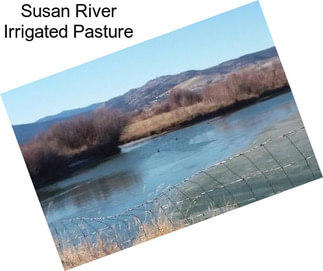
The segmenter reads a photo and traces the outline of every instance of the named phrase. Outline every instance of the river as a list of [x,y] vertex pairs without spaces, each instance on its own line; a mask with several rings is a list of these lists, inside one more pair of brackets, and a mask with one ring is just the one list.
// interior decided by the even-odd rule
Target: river
[[218,117],[156,137],[123,146],[120,154],[94,167],[81,171],[73,176],[41,189],[38,192],[44,212],[49,223],[62,219],[82,216],[93,217],[115,215],[154,197],[167,187],[179,183],[202,169],[221,161],[249,147],[252,142],[265,130],[277,123],[286,119],[298,111],[291,92],[273,98],[262,101],[233,113]]

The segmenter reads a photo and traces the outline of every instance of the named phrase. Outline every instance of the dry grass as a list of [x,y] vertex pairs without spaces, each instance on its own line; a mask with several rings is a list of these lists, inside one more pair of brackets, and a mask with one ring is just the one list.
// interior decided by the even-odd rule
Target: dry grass
[[211,85],[200,93],[196,93],[189,90],[178,89],[174,89],[169,92],[167,100],[154,105],[150,108],[133,115],[131,120],[121,135],[120,141],[124,143],[163,132],[171,129],[181,124],[217,111],[228,106],[233,106],[241,102],[261,97],[264,93],[268,93],[288,86],[288,81],[278,58],[271,61],[239,70],[226,76],[221,80]]
[[160,133],[178,125],[184,122],[189,121],[199,116],[202,116],[206,114],[214,111],[219,108],[215,104],[208,102],[202,102],[184,107],[180,107],[174,110],[155,115],[149,118],[141,120],[134,121],[127,125],[122,134],[120,140],[122,142],[128,142],[144,137]]
[[134,242],[134,246],[141,243],[155,238],[172,232],[176,230],[180,229],[184,227],[184,223],[173,226],[170,222],[165,220],[166,221],[160,222],[158,224],[158,229],[156,225],[154,226],[147,224],[143,225],[137,237]]
[[[69,269],[114,253],[120,251],[120,248],[118,244],[114,243],[107,244],[102,241],[102,239],[98,239],[93,245],[85,241],[84,241],[76,246],[77,247],[70,246],[61,250],[57,240],[55,242],[58,249],[59,255],[65,270]],[[136,245],[141,243],[155,238],[164,235],[173,231],[185,227],[180,224],[175,228],[169,221],[164,220],[158,221],[158,225],[156,224],[145,224],[141,227],[139,232],[132,245]]]
[[[75,267],[100,258],[113,253],[120,251],[119,247],[115,244],[110,244],[108,245],[101,241],[99,238],[96,243],[90,244],[85,241],[81,243],[76,247],[69,247],[63,249],[58,249],[59,255],[65,270]],[[59,247],[56,240],[56,246]]]
[[210,85],[200,93],[179,88],[169,91],[167,100],[156,104],[147,109],[136,112],[131,112],[126,115],[116,110],[101,109],[94,112],[89,116],[81,116],[53,125],[45,132],[38,135],[35,139],[21,147],[24,158],[30,174],[35,185],[40,186],[66,175],[71,171],[69,164],[73,162],[93,157],[98,158],[113,155],[119,152],[119,143],[125,143],[173,129],[191,121],[199,119],[206,115],[227,107],[236,105],[240,102],[260,97],[266,92],[273,91],[288,85],[283,69],[278,59],[257,65],[253,65],[230,74],[215,83]]
[[[82,242],[75,247],[70,245],[68,248],[61,249],[57,239],[55,242],[63,265],[66,270],[77,266],[100,258],[112,254],[121,250],[119,244],[116,243],[115,240],[108,243],[103,242],[101,238],[98,238],[96,242],[92,244],[86,241]],[[172,232],[179,229],[183,228],[187,225],[182,221],[178,221],[175,225],[168,220],[162,212],[156,213],[157,220],[150,223],[139,224],[139,232],[131,245],[136,245],[141,243],[158,237]],[[238,207],[238,205],[234,203],[225,202],[221,212],[220,212],[211,205],[204,211],[205,218],[209,218],[234,209]],[[201,219],[195,219],[192,216],[192,221],[197,222]]]

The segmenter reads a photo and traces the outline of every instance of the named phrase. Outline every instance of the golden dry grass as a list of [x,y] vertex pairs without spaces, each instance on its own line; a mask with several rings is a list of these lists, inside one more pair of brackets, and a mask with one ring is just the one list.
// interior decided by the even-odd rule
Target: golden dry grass
[[[58,249],[59,255],[65,270],[70,269],[77,266],[100,258],[113,253],[120,251],[120,249],[117,244],[111,244],[107,245],[99,238],[95,244],[89,244],[88,242],[84,241],[75,247],[71,246],[63,249]],[[56,240],[57,247],[59,247]]]
[[178,108],[169,112],[162,113],[151,117],[147,119],[140,120],[136,120],[126,126],[121,136],[121,142],[129,142],[141,138],[161,133],[161,132],[166,131],[183,123],[191,120],[199,116],[202,116],[206,114],[214,111],[218,109],[218,106],[213,103],[205,102],[201,102],[190,106]]
[[[64,269],[67,270],[86,263],[117,252],[121,250],[119,244],[112,242],[106,243],[99,237],[95,243],[91,243],[84,241],[79,244],[75,247],[71,245],[63,249],[60,246],[57,240],[55,241]],[[140,224],[139,232],[138,233],[132,244],[136,245],[141,243],[158,237],[172,232],[185,227],[184,221],[179,221],[175,225],[168,220],[161,212],[156,214],[158,220],[148,223]],[[219,214],[218,210],[211,205],[205,210],[206,217],[210,218]],[[221,212],[226,212],[234,209],[238,207],[238,205],[234,203],[225,202]],[[193,216],[191,221],[194,221]],[[198,219],[194,222],[200,221]]]
[[144,224],[134,242],[134,246],[141,243],[155,238],[169,233],[182,228],[184,227],[184,224],[181,224],[174,226],[169,222],[165,220],[165,221],[158,223],[158,228],[154,226],[148,224]]
[[[55,241],[59,254],[62,263],[65,270],[67,270],[86,263],[114,253],[120,251],[119,245],[115,243],[108,244],[104,243],[100,238],[93,245],[85,241],[82,242],[75,247],[71,246],[60,250],[59,246],[58,241]],[[146,224],[142,225],[138,234],[134,241],[133,246],[141,243],[155,238],[166,234],[183,227],[180,223],[176,228],[170,223],[167,221],[159,221],[157,225]]]
[[278,58],[271,61],[251,66],[226,75],[224,78],[209,86],[200,93],[195,93],[189,90],[179,89],[175,88],[169,91],[167,100],[162,102],[157,103],[139,113],[132,116],[130,121],[121,134],[120,142],[124,143],[167,131],[172,129],[199,117],[215,112],[228,106],[237,104],[240,102],[249,100],[260,97],[265,93],[281,89],[288,86],[288,82],[283,69]]

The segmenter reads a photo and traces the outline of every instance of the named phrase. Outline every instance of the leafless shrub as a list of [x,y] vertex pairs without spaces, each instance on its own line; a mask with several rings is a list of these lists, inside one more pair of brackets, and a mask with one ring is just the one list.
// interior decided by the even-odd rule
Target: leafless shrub
[[181,89],[177,89],[172,91],[171,91],[168,97],[168,100],[169,106],[171,110],[181,107],[189,106],[202,101],[202,98],[200,94],[192,91]]
[[219,82],[207,88],[202,94],[204,100],[223,105],[234,103],[234,102],[260,96],[265,92],[268,91],[288,86],[288,82],[283,69],[279,61],[279,60],[274,61],[267,67],[260,69],[256,66],[246,68],[229,75]]
[[66,165],[64,157],[60,156],[50,145],[48,145],[46,141],[33,141],[26,145],[21,148],[24,159],[30,174],[33,179],[37,178],[39,184],[41,184],[47,180],[49,174],[53,176],[57,176],[57,169],[60,169],[61,173],[66,170]]
[[136,113],[131,122],[124,131],[121,138],[122,142],[127,142],[147,136],[166,131],[173,127],[192,120],[215,112],[220,109],[224,109],[229,106],[238,105],[239,102],[247,101],[251,99],[258,98],[265,94],[288,86],[288,82],[282,67],[278,58],[261,63],[259,63],[237,71],[226,76],[221,80],[210,86],[199,94],[188,90],[174,89],[170,92],[167,100],[153,105],[151,108]]
[[94,143],[95,137],[95,128],[93,123],[91,119],[84,116],[80,116],[73,119],[63,122],[51,126],[46,134],[49,140],[54,140],[57,142],[58,146],[62,148],[75,149],[81,148],[83,146],[90,147]]
[[75,156],[86,152],[90,153],[99,153],[102,155],[107,155],[115,153],[118,149],[119,139],[122,131],[126,124],[126,118],[121,112],[114,110],[100,109],[87,116],[79,116],[69,120],[61,122],[52,126],[45,132],[40,134],[32,141],[22,146],[22,152],[28,169],[33,180],[39,183],[41,179],[45,179],[48,177],[54,177],[64,172],[67,168],[66,164],[68,160],[72,160]]
[[163,101],[165,102],[162,102],[153,106],[152,109],[153,114],[160,114],[165,112],[169,112],[171,109],[168,101]]
[[171,91],[166,101],[164,101],[157,103],[153,105],[148,109],[138,112],[134,119],[139,120],[144,120],[160,114],[176,110],[176,109],[185,107],[190,106],[197,103],[202,101],[202,98],[200,94],[192,91],[181,89],[176,89]]
[[126,118],[120,111],[114,110],[100,109],[93,113],[91,117],[93,125],[94,137],[95,146],[116,146],[119,144],[119,140],[121,133],[127,122]]

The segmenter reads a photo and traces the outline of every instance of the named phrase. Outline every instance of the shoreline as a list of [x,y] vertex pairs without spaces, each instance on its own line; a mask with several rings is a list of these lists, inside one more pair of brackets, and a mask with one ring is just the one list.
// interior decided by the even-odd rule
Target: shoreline
[[62,181],[67,178],[74,176],[86,170],[99,164],[114,158],[118,155],[120,155],[122,147],[135,145],[136,144],[159,137],[171,132],[182,129],[213,118],[226,115],[271,98],[290,92],[291,90],[289,86],[278,89],[272,90],[265,92],[257,98],[251,98],[247,100],[243,100],[203,115],[199,115],[192,119],[183,122],[178,125],[171,127],[169,127],[161,131],[156,132],[152,135],[140,137],[134,140],[127,142],[122,142],[118,147],[116,151],[107,155],[101,156],[93,155],[93,153],[81,153],[72,158],[68,162],[68,170],[65,172],[61,172],[58,176],[51,178],[40,184],[34,183],[36,191],[58,182]]
[[182,122],[177,125],[167,127],[158,131],[154,131],[151,135],[146,135],[135,137],[134,139],[130,140],[121,141],[119,146],[122,147],[126,145],[128,146],[164,135],[168,133],[188,127],[198,123],[204,121],[217,117],[226,115],[263,101],[267,100],[286,93],[291,92],[290,85],[282,88],[267,91],[258,97],[254,97],[246,100],[242,100],[230,105],[220,108],[216,110],[203,115],[199,115],[189,120]]

